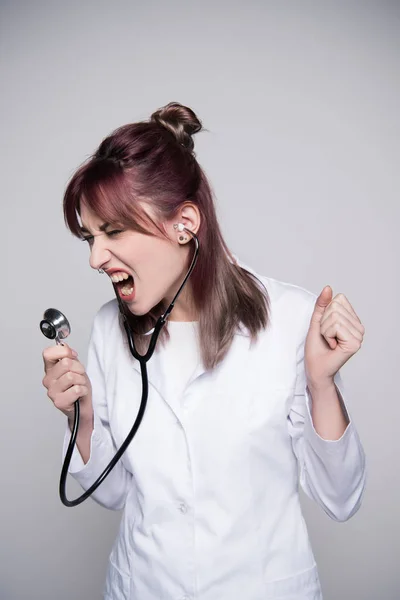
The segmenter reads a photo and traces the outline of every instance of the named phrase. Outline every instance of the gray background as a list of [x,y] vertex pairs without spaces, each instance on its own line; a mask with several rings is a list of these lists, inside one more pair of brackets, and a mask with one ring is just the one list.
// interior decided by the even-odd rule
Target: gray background
[[[113,296],[108,282],[89,269],[87,246],[74,239],[63,226],[61,196],[71,173],[112,129],[122,124],[148,117],[153,110],[173,100],[192,106],[209,130],[196,137],[197,156],[214,186],[222,229],[233,252],[259,272],[319,292],[327,284],[348,297],[366,328],[364,347],[342,368],[349,406],[368,456],[368,488],[361,511],[347,523],[334,523],[306,497],[303,503],[326,600],[394,600],[399,598],[399,525],[400,487],[398,462],[399,398],[399,182],[399,98],[400,2],[255,2],[162,2],[1,2],[1,264],[2,268],[0,470],[1,478],[0,544],[0,600],[100,599],[108,556],[120,516],[89,501],[74,509],[64,508],[57,497],[64,417],[52,406],[41,383],[43,372],[41,352],[47,343],[37,327],[44,310],[53,305],[66,313],[72,323],[70,342],[84,362],[92,319],[99,306]],[[74,481],[68,485],[71,497],[80,493]]]

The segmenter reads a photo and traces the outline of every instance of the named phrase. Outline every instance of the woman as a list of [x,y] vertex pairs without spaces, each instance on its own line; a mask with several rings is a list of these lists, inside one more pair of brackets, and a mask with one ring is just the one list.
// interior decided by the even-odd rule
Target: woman
[[153,113],[149,121],[123,126],[103,141],[94,155],[73,175],[64,197],[64,215],[71,232],[89,243],[91,267],[109,274],[117,297],[101,307],[94,320],[86,370],[69,345],[48,348],[43,352],[46,372],[43,382],[54,405],[68,417],[65,452],[72,422],[74,402],[81,396],[81,421],[70,472],[85,490],[99,476],[127,435],[137,415],[141,394],[140,364],[129,353],[119,307],[126,313],[138,349],[144,352],[154,325],[177,291],[192,259],[194,246],[189,230],[197,234],[201,250],[194,270],[162,331],[154,355],[148,364],[149,399],[141,426],[121,460],[92,496],[100,505],[123,512],[119,533],[111,552],[104,596],[107,600],[196,599],[200,600],[245,599],[316,600],[322,598],[317,569],[299,502],[298,483],[334,521],[347,521],[359,508],[365,484],[365,455],[355,428],[346,410],[340,368],[361,346],[365,329],[346,297],[327,286],[318,297],[301,287],[259,275],[238,261],[226,247],[217,221],[210,186],[193,153],[193,134],[201,130],[201,123],[191,109],[174,102]]

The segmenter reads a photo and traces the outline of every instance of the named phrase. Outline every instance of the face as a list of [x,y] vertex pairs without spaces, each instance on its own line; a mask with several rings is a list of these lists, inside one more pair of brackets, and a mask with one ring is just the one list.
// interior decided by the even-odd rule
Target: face
[[[99,217],[83,204],[81,208],[82,236],[87,239],[90,249],[90,266],[97,270],[101,268],[111,277],[119,279],[118,273],[124,273],[133,277],[116,284],[118,294],[130,312],[138,316],[146,314],[163,299],[166,308],[179,288],[187,271],[188,257],[190,250],[191,244],[178,244],[179,233],[173,227],[174,221],[163,223],[169,239],[161,237],[159,232],[155,235],[148,235],[121,227],[117,224],[110,224],[106,226]],[[186,295],[190,292],[190,285],[185,286]]]

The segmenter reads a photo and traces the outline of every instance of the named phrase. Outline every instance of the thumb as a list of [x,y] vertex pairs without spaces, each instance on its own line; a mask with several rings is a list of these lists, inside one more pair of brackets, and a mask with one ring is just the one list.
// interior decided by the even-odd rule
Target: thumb
[[328,285],[329,286],[325,286],[316,300],[313,314],[311,320],[315,323],[319,324],[321,320],[327,306],[328,306],[332,299],[333,292],[332,288]]
[[73,349],[64,341],[62,341],[60,345],[66,348],[68,352],[68,356],[74,358],[78,357],[78,353]]

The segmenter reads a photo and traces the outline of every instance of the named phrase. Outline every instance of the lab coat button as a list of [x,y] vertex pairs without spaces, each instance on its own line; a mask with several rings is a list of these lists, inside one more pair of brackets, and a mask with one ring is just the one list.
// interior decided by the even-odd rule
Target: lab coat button
[[[187,511],[188,510],[186,505],[183,502],[179,504],[179,509],[184,515]],[[183,600],[188,597],[187,596],[182,599]]]

